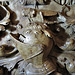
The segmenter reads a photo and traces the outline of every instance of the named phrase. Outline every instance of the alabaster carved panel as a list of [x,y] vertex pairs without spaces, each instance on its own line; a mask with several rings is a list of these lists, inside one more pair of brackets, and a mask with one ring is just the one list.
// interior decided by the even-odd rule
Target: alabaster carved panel
[[75,73],[75,1],[73,0],[3,0],[1,1],[0,2],[0,75],[74,75]]

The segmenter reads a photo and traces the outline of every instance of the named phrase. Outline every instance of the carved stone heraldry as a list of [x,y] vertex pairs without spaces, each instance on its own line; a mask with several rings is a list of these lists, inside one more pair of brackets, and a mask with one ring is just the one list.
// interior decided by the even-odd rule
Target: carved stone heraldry
[[75,9],[75,1],[73,0],[0,0],[0,75],[75,75]]

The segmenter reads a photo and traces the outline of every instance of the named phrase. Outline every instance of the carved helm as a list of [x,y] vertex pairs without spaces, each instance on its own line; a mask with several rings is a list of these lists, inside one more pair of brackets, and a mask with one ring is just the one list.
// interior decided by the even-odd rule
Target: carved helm
[[53,45],[53,42],[51,38],[49,37],[51,36],[49,32],[48,31],[48,27],[44,25],[37,24],[33,23],[35,24],[32,24],[25,27],[27,28],[23,29],[22,34],[19,35],[17,39],[15,38],[13,34],[11,34],[11,36],[17,48],[22,56],[25,60],[32,58],[40,54],[40,53],[44,53],[44,56],[41,58],[46,57],[47,57]]
[[[25,29],[22,31],[22,34],[21,34],[17,36],[17,40],[13,34],[11,34],[12,39],[14,41],[14,43],[19,51],[24,60],[26,60],[29,63],[33,64],[35,67],[32,67],[32,69],[31,69],[31,66],[30,69],[28,67],[26,71],[28,75],[30,75],[28,73],[36,73],[36,71],[34,71],[34,70],[37,70],[37,73],[42,73],[43,72],[44,74],[49,74],[49,73],[52,73],[53,71],[55,71],[56,68],[55,67],[54,64],[48,59],[48,55],[49,55],[50,51],[52,49],[52,46],[53,46],[53,40],[50,38],[52,36],[50,35],[48,27],[44,25],[43,24],[41,25],[41,24],[36,24],[36,23],[31,24],[25,27]],[[33,72],[32,72],[32,69],[34,69]],[[40,68],[42,69],[40,70]],[[47,65],[49,65],[47,66]],[[37,69],[36,68],[37,68]]]

